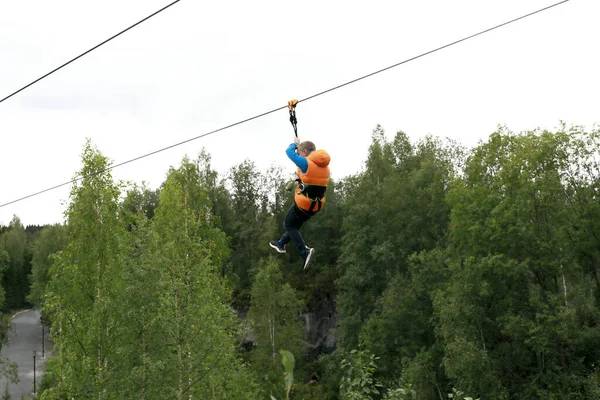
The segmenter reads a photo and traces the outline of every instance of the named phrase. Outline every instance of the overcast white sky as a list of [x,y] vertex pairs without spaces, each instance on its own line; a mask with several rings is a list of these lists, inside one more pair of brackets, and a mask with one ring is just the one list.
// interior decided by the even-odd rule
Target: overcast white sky
[[[87,136],[116,164],[284,105],[290,97],[300,99],[556,2],[552,0],[463,0],[377,1],[305,0],[299,1],[183,0],[176,5],[10,99],[0,104],[0,204],[70,180],[80,168],[80,155]],[[514,132],[540,127],[553,130],[562,121],[591,128],[600,121],[600,24],[600,0],[572,0],[560,6],[298,105],[299,137],[331,152],[333,178],[340,178],[362,169],[373,128],[381,123],[390,138],[400,129],[416,140],[428,134],[453,138],[471,147],[504,124]],[[0,99],[170,2],[164,0],[0,0]],[[284,110],[113,170],[113,177],[159,187],[170,165],[177,165],[185,154],[194,159],[203,146],[212,154],[214,168],[222,172],[250,157],[262,171],[272,163],[293,169],[284,152],[294,135]],[[0,224],[8,224],[15,213],[25,225],[61,222],[70,187],[65,187],[0,208]]]

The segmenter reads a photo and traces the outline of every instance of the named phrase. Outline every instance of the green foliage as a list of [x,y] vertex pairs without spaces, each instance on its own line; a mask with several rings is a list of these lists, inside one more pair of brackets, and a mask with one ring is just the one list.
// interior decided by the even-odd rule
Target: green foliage
[[[171,168],[160,190],[133,186],[125,196],[106,170],[109,162],[88,144],[83,155],[82,181],[73,187],[65,226],[23,228],[16,216],[9,227],[0,227],[0,269],[6,297],[5,310],[32,301],[50,315],[57,356],[49,370],[43,398],[253,398],[342,399],[428,400],[450,398],[510,399],[591,399],[600,397],[598,362],[600,358],[600,158],[600,131],[562,125],[554,132],[538,130],[516,134],[502,127],[467,153],[455,143],[427,137],[412,143],[403,131],[388,141],[382,128],[376,126],[363,172],[330,183],[325,209],[302,227],[306,242],[318,249],[310,269],[302,272],[294,247],[272,259],[267,243],[278,236],[293,195],[284,188],[288,177],[276,167],[262,174],[250,160],[235,166],[224,180],[211,168],[210,157],[204,150],[194,161],[185,158],[177,168]],[[300,314],[309,313],[319,328],[337,325],[337,350],[324,356],[325,332],[303,331]],[[6,315],[0,327],[0,338],[6,343],[9,321]],[[31,294],[22,284],[31,263]],[[239,342],[255,344],[244,354]]]
[[198,171],[194,164],[184,160],[180,168],[172,170],[161,190],[158,205],[151,220],[143,207],[131,207],[132,202],[118,203],[120,191],[106,171],[107,160],[88,144],[83,155],[83,180],[73,190],[67,216],[70,235],[66,248],[56,256],[57,262],[51,268],[48,299],[45,308],[51,319],[55,348],[58,352],[57,379],[44,396],[49,399],[68,397],[81,398],[112,398],[117,396],[151,398],[213,397],[218,398],[254,398],[258,391],[252,375],[235,355],[236,319],[228,303],[230,294],[220,277],[220,266],[228,253],[224,234],[210,224],[208,196],[200,183]]
[[[17,372],[17,365],[6,358],[0,356],[0,381],[7,381],[6,387],[8,387],[8,382],[17,383],[19,380]],[[0,312],[0,351],[8,342],[11,323],[10,316],[8,313]],[[5,233],[0,239],[0,274],[6,272],[11,262],[11,254],[5,249],[6,243],[5,241],[7,233]],[[6,301],[5,292],[2,286],[0,286],[0,308],[5,308]],[[12,221],[19,221],[16,217]]]
[[596,310],[590,314],[589,304],[596,302],[594,289],[583,295],[583,287],[590,288],[585,271],[576,261],[579,256],[577,246],[572,246],[572,231],[577,231],[581,223],[570,200],[565,195],[589,184],[593,179],[578,168],[592,161],[582,162],[581,157],[587,158],[584,148],[596,142],[597,133],[589,134],[576,130],[554,133],[539,131],[516,135],[501,130],[475,150],[465,166],[465,176],[454,184],[448,196],[452,209],[452,231],[447,255],[450,260],[451,275],[446,290],[438,293],[435,306],[441,340],[445,347],[444,364],[449,377],[460,387],[471,393],[478,393],[494,398],[504,398],[516,393],[528,398],[552,394],[574,398],[587,398],[589,390],[583,382],[594,372],[594,361],[597,357],[598,320]]
[[[284,372],[283,377],[285,393],[285,399],[288,400],[293,386],[294,378],[293,374],[295,365],[295,359],[292,353],[286,350],[280,350],[279,352],[281,356],[281,361],[284,368]],[[278,400],[272,395],[270,395],[271,400]]]
[[248,318],[251,323],[251,329],[255,338],[255,349],[252,350],[251,357],[254,368],[264,376],[264,384],[268,387],[277,387],[280,379],[280,364],[277,356],[279,349],[286,348],[286,351],[300,355],[302,351],[301,344],[303,330],[299,315],[303,307],[290,285],[284,282],[278,264],[275,259],[271,258],[261,266],[252,289],[251,307],[248,313]]
[[32,270],[29,276],[30,286],[30,293],[27,300],[39,309],[43,308],[46,289],[46,285],[49,279],[49,271],[54,262],[54,255],[63,249],[67,241],[67,231],[66,226],[57,224],[48,226],[42,229],[41,234],[34,243],[33,248]]
[[[200,235],[205,232],[206,221],[202,219],[202,208],[192,208],[201,204],[204,194],[189,176],[184,177],[180,172],[191,173],[184,162],[183,171],[177,171],[168,179],[161,192],[160,203],[154,222],[155,241],[149,252],[159,268],[157,315],[161,315],[160,325],[164,343],[159,358],[172,371],[159,378],[164,383],[156,387],[171,387],[175,389],[164,394],[178,398],[187,393],[191,395],[202,393],[208,383],[206,378],[215,374],[220,365],[226,363],[228,356],[221,359],[220,354],[232,350],[228,341],[222,338],[228,334],[222,329],[233,323],[231,313],[222,303],[226,295],[215,273],[214,265],[210,262],[212,243]],[[207,321],[222,321],[219,325]],[[170,348],[174,350],[170,353],[163,351]]]
[[122,250],[124,228],[118,216],[118,202],[120,187],[112,181],[111,174],[106,171],[109,161],[88,143],[82,155],[83,167],[80,173],[84,178],[72,187],[69,206],[66,214],[70,235],[65,248],[56,256],[54,264],[50,268],[50,280],[46,286],[47,298],[44,310],[52,322],[52,333],[55,343],[55,349],[59,354],[60,378],[56,390],[57,397],[66,394],[75,397],[86,397],[91,395],[102,397],[101,393],[110,393],[110,378],[112,362],[117,353],[117,337],[114,333],[120,306],[114,302],[122,288],[123,269]]
[[340,365],[344,374],[340,382],[340,395],[343,400],[362,400],[373,399],[373,396],[379,395],[382,386],[374,380],[373,375],[377,367],[375,361],[380,358],[372,354],[367,350],[360,350],[352,349],[349,354],[348,357],[342,360]]
[[158,205],[158,201],[160,190],[151,190],[144,181],[141,186],[141,187],[135,184],[128,190],[126,195],[121,204],[121,209],[122,216],[125,220],[126,226],[131,230],[131,225],[135,223],[137,213],[142,213],[146,219],[152,219]]
[[389,286],[379,299],[375,310],[368,322],[361,332],[361,337],[369,349],[377,354],[382,354],[380,364],[380,373],[385,380],[392,377],[402,370],[402,360],[406,357],[413,357],[425,346],[430,346],[434,344],[435,338],[430,319],[432,312],[432,304],[427,301],[427,297],[416,292],[413,286],[406,276],[399,274],[392,281]]
[[18,309],[24,306],[29,287],[27,277],[30,271],[30,264],[27,259],[27,246],[28,244],[26,231],[18,217],[14,216],[9,225],[7,231],[0,238],[0,253],[4,253],[0,258],[0,267],[3,267],[2,271],[2,286],[5,297],[2,308],[6,311]]
[[57,385],[59,380],[59,374],[60,368],[58,362],[59,359],[57,357],[53,357],[48,359],[45,366],[45,370],[40,384],[39,385],[39,393],[43,393],[45,398],[53,398],[54,389]]
[[398,274],[408,272],[408,257],[417,252],[434,249],[444,238],[451,210],[444,197],[454,172],[456,154],[460,154],[460,149],[454,143],[445,143],[428,137],[415,145],[411,145],[405,133],[398,132],[393,142],[386,142],[382,128],[378,126],[374,132],[365,171],[354,180],[344,203],[347,216],[344,220],[340,254],[338,265],[340,277],[337,282],[340,293],[338,301],[341,318],[340,341],[345,350],[357,347],[361,329],[377,306],[376,301],[386,289],[389,282]]
[[[548,396],[590,398],[597,390],[597,384],[590,384],[596,375],[598,310],[597,252],[593,247],[599,208],[595,199],[600,169],[596,155],[600,149],[599,133],[564,127],[556,133],[537,131],[516,135],[502,128],[474,150],[465,161],[457,147],[432,145],[431,141],[413,147],[399,134],[392,144],[385,141],[382,131],[376,129],[365,172],[350,182],[345,204],[348,208],[340,260],[339,298],[342,346],[354,346],[360,337],[372,351],[382,355],[379,377],[388,384],[396,379],[415,388],[418,399],[433,399],[450,390],[452,384],[486,398],[502,399],[516,394],[529,398]],[[368,193],[371,201],[361,200],[360,193]],[[462,173],[456,174],[456,167],[465,165]],[[388,191],[395,202],[385,200]]]
[[6,383],[11,382],[16,385],[20,380],[18,376],[18,367],[16,363],[11,361],[6,358],[2,357],[0,360],[0,381],[5,381]]
[[[150,398],[180,398],[192,396],[224,398],[228,394],[234,397],[251,398],[257,391],[253,378],[235,356],[233,337],[236,329],[234,315],[228,305],[229,291],[220,278],[220,266],[228,253],[224,234],[210,224],[208,195],[201,185],[197,167],[184,159],[180,168],[172,170],[161,190],[159,204],[151,223],[140,213],[134,232],[135,238],[130,247],[131,263],[128,288],[123,297],[123,301],[134,298],[138,306],[125,317],[124,322],[134,322],[133,330],[125,328],[123,334],[131,336],[135,345],[129,350],[126,367],[131,368],[131,374],[123,376],[122,388],[134,377],[134,385],[131,389],[132,396],[141,393]],[[130,362],[132,357],[139,361]]]
[[[452,388],[452,393],[448,394],[448,396],[447,397],[451,399],[470,400],[474,400],[472,397],[466,396],[468,397],[464,397],[464,392],[461,391],[456,389],[457,388]],[[478,399],[474,399],[476,400],[480,400]]]
[[[7,271],[10,261],[10,257],[9,253],[5,250],[3,242],[2,237],[0,237],[0,277]],[[6,300],[6,294],[3,285],[0,285],[0,307],[5,308]],[[0,335],[3,336],[2,330],[0,330]]]
[[395,388],[388,389],[383,397],[384,400],[411,400],[416,399],[417,393],[413,390],[399,387]]
[[286,399],[289,399],[289,394],[292,388],[294,377],[293,373],[295,364],[295,359],[293,355],[290,351],[286,350],[279,350],[282,358],[282,362],[284,369],[284,384],[286,395]]
[[233,271],[238,279],[236,287],[236,306],[246,309],[249,304],[250,291],[259,260],[269,254],[269,248],[264,244],[273,239],[269,237],[267,212],[269,208],[268,194],[265,189],[265,179],[252,162],[246,160],[240,164],[231,168],[228,182],[230,186],[231,203],[229,225],[224,227],[226,232],[230,238],[232,252],[231,259]]

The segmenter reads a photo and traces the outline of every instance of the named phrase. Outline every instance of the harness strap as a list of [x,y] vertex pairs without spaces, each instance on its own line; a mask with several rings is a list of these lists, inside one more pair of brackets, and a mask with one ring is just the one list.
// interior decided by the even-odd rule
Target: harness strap
[[325,195],[327,187],[325,186],[306,184],[299,181],[299,187],[300,191],[299,194],[303,195],[311,201],[311,205],[308,211],[310,214],[316,207],[317,209],[313,212],[318,212],[322,207],[322,199]]
[[317,212],[321,210],[322,204],[321,198],[318,198],[314,199],[310,199],[311,201],[311,205],[309,208],[308,212],[311,213],[315,207],[316,204],[317,206],[317,210],[314,212]]

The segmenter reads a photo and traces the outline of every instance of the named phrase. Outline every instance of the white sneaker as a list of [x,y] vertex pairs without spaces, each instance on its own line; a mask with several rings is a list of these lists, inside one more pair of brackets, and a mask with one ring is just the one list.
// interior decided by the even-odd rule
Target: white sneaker
[[307,268],[308,265],[314,252],[314,248],[311,248],[307,246],[306,248],[306,252],[305,256],[303,256],[304,261],[304,265],[303,270]]
[[281,246],[278,241],[271,241],[269,244],[269,246],[276,250],[279,253],[286,253],[285,246]]

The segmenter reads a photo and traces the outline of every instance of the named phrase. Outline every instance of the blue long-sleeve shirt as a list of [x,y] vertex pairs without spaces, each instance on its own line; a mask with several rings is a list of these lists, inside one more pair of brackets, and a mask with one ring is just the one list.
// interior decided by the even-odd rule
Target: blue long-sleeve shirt
[[296,154],[297,143],[293,142],[295,143],[290,144],[286,151],[287,156],[291,159],[302,172],[302,173],[306,173],[308,169],[308,162],[306,158]]

